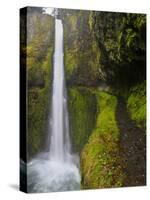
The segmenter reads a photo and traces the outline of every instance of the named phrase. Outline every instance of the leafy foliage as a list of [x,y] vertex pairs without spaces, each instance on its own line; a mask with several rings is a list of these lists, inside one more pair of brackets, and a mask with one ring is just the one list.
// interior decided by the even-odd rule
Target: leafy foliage
[[145,80],[145,76],[146,70],[145,72],[146,49],[146,16],[142,14],[113,13],[109,12],[91,12],[90,20],[90,24],[91,30],[96,38],[99,48],[101,56],[100,59],[100,66],[101,70],[105,75],[101,76],[110,84],[112,84],[115,86],[121,87],[123,85],[129,87],[138,82]]

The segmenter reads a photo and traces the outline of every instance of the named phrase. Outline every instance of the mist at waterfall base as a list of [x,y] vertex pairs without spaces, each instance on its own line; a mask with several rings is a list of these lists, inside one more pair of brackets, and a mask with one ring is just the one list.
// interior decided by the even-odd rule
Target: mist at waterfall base
[[55,50],[54,57],[53,76],[53,80],[52,101],[50,118],[49,123],[49,133],[50,137],[49,152],[45,153],[42,153],[28,163],[27,170],[27,186],[28,192],[53,192],[57,191],[80,190],[80,182],[79,163],[79,159],[77,155],[71,154],[71,146],[69,134],[69,125],[67,105],[67,96],[65,83],[65,79],[63,57],[63,28],[62,21],[56,18],[55,23]]

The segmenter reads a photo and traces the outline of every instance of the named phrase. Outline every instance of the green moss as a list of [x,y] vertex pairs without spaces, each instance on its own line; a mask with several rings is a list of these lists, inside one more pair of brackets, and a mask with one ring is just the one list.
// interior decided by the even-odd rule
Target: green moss
[[77,66],[76,59],[76,55],[74,51],[71,51],[66,49],[65,52],[65,64],[66,68],[65,66],[66,74],[66,78],[67,80],[71,79],[71,78],[75,72]]
[[77,19],[76,15],[71,15],[73,16],[69,16],[69,18],[68,18],[70,26],[72,27],[73,31],[76,31],[77,23]]
[[40,88],[41,87],[34,87],[28,88],[28,135],[27,139],[28,149],[28,155],[29,159],[31,157],[38,152],[42,148],[44,137],[46,131],[46,127],[48,115],[49,107],[49,101],[50,87],[50,83],[51,79],[50,78],[52,66],[52,55],[53,51],[52,48],[49,48],[45,61],[41,64],[40,70],[41,70],[43,75],[42,78],[45,82],[44,87]]
[[26,61],[28,86],[27,113],[27,122],[28,126],[27,137],[27,149],[28,159],[30,159],[36,154],[43,149],[46,134],[48,114],[49,112],[49,97],[51,89],[52,65],[52,61],[54,38],[54,18],[49,15],[32,15],[32,14],[27,17],[29,17],[30,29],[28,33],[28,38],[26,50],[27,54]]
[[97,108],[95,94],[93,94],[91,90],[83,87],[72,87],[74,88],[69,88],[69,92],[68,93],[69,97],[68,99],[69,103],[69,107],[70,127],[71,135],[73,146],[73,150],[76,152],[80,152],[83,147],[87,141],[95,125]]
[[129,113],[130,111],[131,117],[134,121],[135,120],[138,126],[141,127],[145,128],[146,126],[146,84],[145,82],[143,83],[138,85],[132,88],[131,88],[127,102],[127,106]]
[[138,82],[145,80],[145,68],[146,46],[146,39],[145,35],[146,29],[146,15],[140,14],[123,13],[103,12],[91,12],[89,19],[90,28],[94,35],[96,39],[97,43],[99,47],[99,51],[101,55],[99,61],[100,75],[100,79],[102,76],[106,82],[113,86],[119,88],[126,86],[128,88]]
[[98,113],[97,122],[94,130],[93,130],[91,135],[81,154],[81,162],[82,184],[82,188],[96,188],[117,187],[122,186],[123,182],[124,176],[122,172],[119,154],[118,139],[119,141],[119,132],[115,118],[115,113],[117,102],[116,97],[106,93],[97,91],[96,92],[98,108],[99,112]]
[[65,62],[66,78],[67,82],[72,84],[73,85],[94,85],[97,83],[99,71],[98,72],[99,64],[99,57],[100,57],[96,41],[95,40],[92,35],[92,32],[90,31],[89,20],[89,12],[77,11],[76,12],[72,12],[65,16],[64,25],[64,46]]

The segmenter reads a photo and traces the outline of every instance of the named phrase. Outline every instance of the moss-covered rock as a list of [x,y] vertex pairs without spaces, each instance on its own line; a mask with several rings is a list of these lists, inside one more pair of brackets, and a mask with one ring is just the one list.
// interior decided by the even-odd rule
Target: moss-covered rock
[[96,126],[93,130],[91,135],[87,143],[82,151],[81,158],[81,166],[82,184],[81,182],[83,188],[98,188],[115,187],[122,186],[124,177],[124,175],[122,171],[121,162],[119,155],[119,147],[118,143],[119,139],[119,132],[115,118],[115,114],[117,102],[117,100],[115,96],[105,93],[106,92],[95,91],[97,98],[97,103],[99,112],[98,113]]
[[45,83],[43,88],[36,85],[36,87],[29,87],[28,92],[28,135],[27,139],[28,149],[28,158],[30,158],[41,150],[44,144],[44,140],[46,135],[47,126],[47,122],[49,111],[49,106],[50,102],[49,101],[50,97],[51,85],[51,78],[52,62],[51,64],[52,59],[52,55],[53,51],[52,48],[50,48],[47,55],[46,59],[42,65],[41,68],[43,70],[44,76],[42,77]]
[[28,160],[30,159],[43,149],[45,141],[47,128],[47,124],[49,112],[50,97],[52,78],[52,66],[54,43],[54,19],[50,15],[46,15],[38,12],[29,12],[27,15],[28,20],[28,24],[29,29],[28,33],[27,50],[26,48],[27,58],[26,62],[27,66],[27,84],[28,88],[27,111],[28,126],[27,139],[27,147],[28,145],[27,152]]
[[73,150],[75,152],[81,152],[81,151],[86,143],[87,143],[89,136],[91,133],[95,125],[97,113],[97,106],[96,97],[92,89],[84,87],[73,87],[68,89],[68,98],[69,112],[70,128],[70,132]]
[[64,43],[65,63],[66,79],[68,84],[73,85],[88,86],[92,86],[97,85],[97,84],[99,80],[98,76],[99,74],[98,67],[99,69],[99,59],[100,55],[98,49],[97,43],[96,43],[92,33],[90,30],[89,21],[89,11],[84,11],[76,10],[78,11],[69,10],[65,10],[64,13],[64,18],[63,22],[64,26]]
[[127,107],[132,119],[136,121],[137,125],[142,128],[146,128],[146,82],[141,83],[143,84],[139,84],[135,86],[130,89],[129,96],[127,102]]
[[100,70],[100,78],[102,74],[102,76],[106,82],[118,88],[125,87],[123,86],[130,87],[139,81],[145,80],[146,76],[146,19],[146,15],[142,14],[123,13],[105,12],[91,12],[90,17],[90,24],[91,30],[95,36],[99,48],[100,54],[99,66]]

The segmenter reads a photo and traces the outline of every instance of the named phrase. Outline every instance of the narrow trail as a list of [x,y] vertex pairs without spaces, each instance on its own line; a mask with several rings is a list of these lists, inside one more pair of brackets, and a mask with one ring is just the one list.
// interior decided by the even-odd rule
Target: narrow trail
[[145,185],[146,183],[146,135],[145,130],[143,130],[137,127],[135,122],[131,119],[128,112],[127,111],[126,103],[124,99],[120,97],[118,99],[118,103],[116,111],[116,118],[120,132],[120,153],[122,161],[124,173],[126,174],[125,183],[124,181],[124,186],[136,186]]

